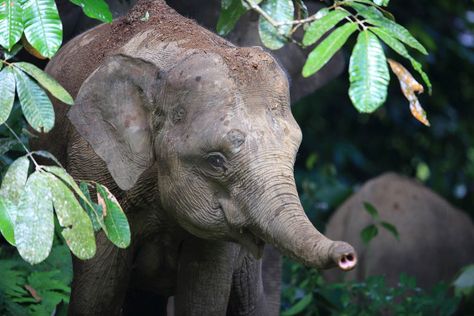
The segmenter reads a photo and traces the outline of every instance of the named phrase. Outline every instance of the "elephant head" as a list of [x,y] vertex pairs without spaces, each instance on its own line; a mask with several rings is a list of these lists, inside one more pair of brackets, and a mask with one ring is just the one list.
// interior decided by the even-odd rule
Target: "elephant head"
[[109,57],[82,85],[75,105],[68,115],[75,128],[105,162],[112,176],[121,189],[127,190],[137,185],[143,171],[156,170],[157,192],[163,210],[187,231],[201,238],[238,241],[259,257],[265,242],[274,245],[285,254],[306,265],[319,268],[339,267],[343,270],[351,270],[356,264],[356,255],[352,247],[344,242],[329,240],[315,229],[306,216],[298,197],[293,174],[293,166],[302,135],[289,106],[289,89],[287,77],[272,56],[258,48],[239,48],[229,45],[217,51],[192,50],[170,53],[153,47],[146,53],[141,45],[141,57],[119,54]]

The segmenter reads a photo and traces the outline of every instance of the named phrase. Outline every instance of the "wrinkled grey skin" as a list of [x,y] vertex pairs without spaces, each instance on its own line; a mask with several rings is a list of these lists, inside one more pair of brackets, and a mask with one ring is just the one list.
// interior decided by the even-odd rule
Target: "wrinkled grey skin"
[[[350,242],[359,252],[359,264],[355,269],[343,276],[335,271],[324,272],[331,283],[343,279],[362,280],[371,275],[384,275],[389,285],[397,286],[401,272],[416,277],[417,285],[428,289],[440,281],[451,282],[462,267],[474,262],[474,226],[467,214],[455,208],[435,193],[412,179],[393,173],[386,173],[367,182],[334,213],[327,226],[326,233],[328,237],[341,238]],[[396,240],[394,236],[384,229],[380,229],[378,234],[367,248],[360,239],[360,230],[374,222],[363,208],[364,201],[374,205],[378,211],[381,219],[396,226],[401,240]]]
[[[70,315],[120,315],[127,296],[136,291],[147,291],[164,298],[175,295],[176,315],[268,315],[261,275],[261,256],[264,242],[272,244],[285,254],[306,265],[318,268],[338,267],[347,271],[356,265],[356,254],[348,243],[330,241],[314,228],[302,209],[293,177],[293,164],[302,135],[289,109],[289,87],[285,74],[272,56],[258,48],[238,48],[168,10],[161,1],[147,2],[158,6],[179,24],[167,25],[165,17],[159,17],[160,25],[158,29],[150,22],[123,44],[104,52],[99,44],[108,39],[112,26],[104,25],[87,32],[66,45],[48,67],[47,71],[77,96],[76,103],[65,117],[64,107],[56,104],[58,123],[53,131],[39,140],[35,146],[49,149],[60,158],[74,178],[95,180],[108,186],[118,197],[130,221],[132,233],[132,246],[124,250],[117,249],[100,233],[97,237],[97,255],[87,261],[75,260]],[[182,24],[184,31],[175,37],[160,33]],[[89,71],[93,72],[83,82],[80,78]],[[107,57],[91,59],[102,54]]]

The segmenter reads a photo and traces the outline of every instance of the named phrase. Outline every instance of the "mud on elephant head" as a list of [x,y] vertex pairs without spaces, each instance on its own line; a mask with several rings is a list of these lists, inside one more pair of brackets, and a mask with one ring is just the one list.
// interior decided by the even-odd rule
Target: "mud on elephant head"
[[189,232],[201,238],[237,241],[246,247],[259,258],[265,241],[274,245],[285,254],[306,265],[321,268],[337,266],[343,270],[351,270],[356,264],[356,255],[352,247],[345,242],[331,241],[317,231],[308,219],[300,203],[293,175],[293,166],[302,135],[289,106],[289,85],[285,74],[272,56],[259,48],[238,48],[209,32],[202,30],[194,34],[180,34],[179,39],[150,29],[136,33],[131,39],[105,59],[101,64],[83,83],[77,96],[76,103],[68,115],[75,128],[105,162],[113,178],[121,189],[128,190],[140,182],[142,173],[157,170],[155,177],[163,210]]

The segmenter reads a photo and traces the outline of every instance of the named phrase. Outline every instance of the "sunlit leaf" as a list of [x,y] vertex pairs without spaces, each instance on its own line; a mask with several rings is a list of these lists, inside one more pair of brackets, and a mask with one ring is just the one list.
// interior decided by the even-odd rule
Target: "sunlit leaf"
[[90,220],[88,216],[84,211],[71,190],[60,179],[50,173],[48,179],[50,189],[52,194],[53,203],[59,223],[63,228],[61,233],[66,241],[68,246],[74,255],[81,259],[90,259],[95,255],[96,249],[95,238],[93,228]]
[[397,229],[394,225],[384,221],[380,222],[380,225],[388,231],[398,240],[399,240],[399,234]]
[[376,8],[371,6],[367,6],[359,4],[352,2],[347,2],[347,4],[353,7],[365,18],[367,22],[373,25],[383,28],[394,37],[411,47],[416,49],[420,52],[426,55],[428,54],[426,50],[420,42],[415,38],[411,34],[406,28],[395,22],[383,16],[382,12]]
[[0,73],[0,124],[5,123],[8,118],[13,107],[15,96],[15,78],[11,67],[5,67]]
[[62,41],[62,26],[57,9],[56,5],[54,0],[24,0],[23,9],[23,19],[25,27],[25,36],[29,43],[44,57],[51,58],[57,51],[61,45]]
[[417,97],[416,94],[423,93],[424,90],[422,85],[417,82],[406,68],[405,68],[399,63],[393,60],[388,59],[389,64],[392,70],[396,75],[399,80],[402,92],[407,99],[410,103],[410,110],[412,114],[415,118],[426,126],[431,126],[427,118],[425,110],[421,106]]
[[357,29],[357,25],[353,23],[347,23],[336,29],[328,36],[309,54],[305,64],[303,68],[302,73],[304,77],[308,77],[312,75],[322,68],[331,58],[344,44],[353,32],[354,33]]
[[294,6],[292,0],[266,0],[261,7],[276,23],[287,23],[276,28],[261,14],[259,18],[259,26],[258,28],[261,41],[267,47],[273,50],[283,47],[287,41],[286,37],[292,29],[292,25],[288,23],[293,22],[294,10]]
[[224,9],[224,10],[229,8],[233,1],[234,0],[222,0],[221,3],[221,8]]
[[362,240],[364,244],[368,244],[372,239],[376,237],[378,233],[378,229],[374,224],[370,224],[361,231],[360,235]]
[[103,22],[108,23],[112,22],[113,17],[108,5],[104,0],[71,0],[69,1],[79,6],[83,9],[85,15],[91,18],[99,20]]
[[107,229],[106,234],[110,241],[120,248],[126,248],[130,243],[130,228],[126,216],[117,200],[104,185],[96,184],[98,203],[102,208],[104,216],[105,225]]
[[217,24],[216,28],[219,35],[224,36],[228,34],[235,26],[237,22],[240,18],[248,9],[242,4],[242,0],[230,0],[230,5],[228,2],[226,8],[222,8]]
[[85,182],[81,182],[79,186],[82,192],[87,199],[89,203],[87,203],[83,200],[80,201],[82,206],[86,211],[90,218],[94,229],[97,233],[101,228],[106,231],[103,215],[102,207],[99,205],[94,203],[91,198],[88,186]]
[[54,224],[52,198],[48,183],[48,175],[36,170],[28,179],[20,198],[14,232],[17,248],[23,259],[32,264],[38,263],[42,261],[49,255],[53,240]]
[[427,74],[422,70],[422,65],[411,56],[403,44],[395,38],[391,36],[389,32],[382,28],[376,27],[370,27],[370,31],[374,32],[377,36],[385,42],[389,47],[402,56],[408,59],[411,63],[413,67],[421,76],[428,88],[428,92],[431,96],[432,90],[432,85]]
[[387,88],[390,79],[384,51],[379,41],[375,35],[364,29],[359,35],[356,44],[354,47],[351,55],[349,67],[349,76],[350,82],[349,95],[354,105],[358,111],[369,113],[374,111],[385,102],[387,95]]
[[18,68],[25,72],[36,80],[40,85],[51,93],[55,97],[59,100],[67,104],[72,105],[74,102],[70,94],[53,78],[51,76],[32,64],[24,62],[17,62],[12,65]]
[[380,6],[388,6],[390,0],[374,0],[374,3]]
[[22,110],[28,123],[36,130],[40,132],[48,132],[53,128],[55,116],[53,107],[51,102],[44,90],[25,74],[21,71],[15,69],[14,72],[17,85],[17,90]]
[[22,12],[21,1],[17,0],[0,0],[0,45],[9,50],[19,41],[23,32],[23,17]]
[[349,12],[344,10],[333,10],[321,18],[312,22],[308,28],[305,32],[303,39],[303,44],[307,46],[311,45],[320,39],[323,35],[346,17],[349,16]]
[[467,298],[473,294],[474,294],[474,264],[472,264],[462,269],[462,270],[460,274],[455,280],[453,283],[454,289],[455,287],[455,292],[457,296],[462,296],[463,294]]

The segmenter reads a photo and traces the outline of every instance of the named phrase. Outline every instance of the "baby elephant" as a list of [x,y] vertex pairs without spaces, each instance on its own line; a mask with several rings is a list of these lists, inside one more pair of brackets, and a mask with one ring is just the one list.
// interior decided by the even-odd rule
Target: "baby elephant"
[[74,178],[95,180],[108,186],[118,198],[129,219],[132,232],[132,246],[122,251],[109,243],[102,234],[97,234],[97,255],[89,261],[74,260],[74,276],[70,309],[70,315],[118,315],[124,312],[124,302],[137,293],[150,293],[165,300],[174,294],[176,315],[268,315],[262,284],[260,261],[264,243],[271,244],[290,257],[308,266],[319,268],[337,267],[348,271],[356,265],[356,254],[348,243],[329,240],[316,230],[305,215],[298,196],[293,175],[294,160],[302,135],[289,107],[289,87],[284,72],[270,55],[259,48],[239,48],[177,14],[161,0],[139,2],[129,14],[111,24],[98,26],[68,43],[48,65],[47,71],[76,96],[76,103],[66,115],[65,105],[56,104],[58,123],[50,135],[44,135],[37,146],[46,147],[60,158]]

